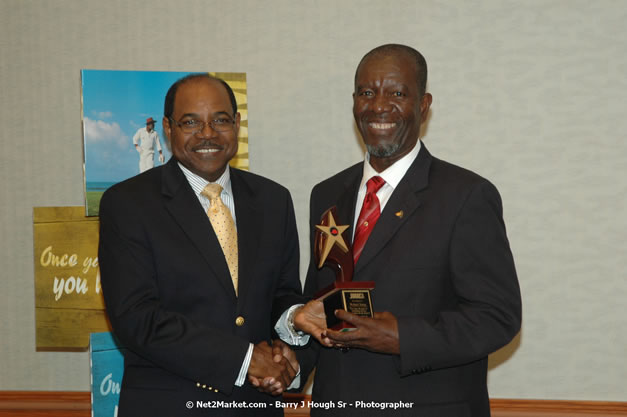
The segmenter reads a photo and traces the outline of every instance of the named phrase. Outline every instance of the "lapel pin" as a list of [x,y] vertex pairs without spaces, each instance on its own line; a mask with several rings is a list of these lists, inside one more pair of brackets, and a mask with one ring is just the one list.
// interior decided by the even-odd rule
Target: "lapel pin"
[[404,214],[403,210],[399,211],[394,214],[400,219],[402,219]]

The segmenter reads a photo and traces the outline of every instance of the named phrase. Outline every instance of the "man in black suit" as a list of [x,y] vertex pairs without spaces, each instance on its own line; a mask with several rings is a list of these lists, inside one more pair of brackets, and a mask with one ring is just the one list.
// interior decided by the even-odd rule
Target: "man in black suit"
[[178,80],[169,90],[165,101],[163,128],[171,146],[173,157],[168,163],[111,187],[102,197],[100,209],[100,238],[99,255],[103,291],[109,318],[116,336],[128,350],[119,405],[119,416],[141,416],[230,415],[283,416],[283,408],[274,406],[275,398],[259,392],[251,382],[277,394],[287,388],[298,370],[298,363],[285,345],[275,342],[274,349],[269,344],[275,317],[300,299],[298,239],[291,196],[285,188],[263,177],[228,167],[228,162],[236,153],[240,118],[232,89],[223,81],[200,73]]
[[[336,316],[355,325],[356,330],[345,332],[325,330],[323,344],[336,348],[322,347],[314,342],[313,348],[298,353],[304,375],[317,363],[312,397],[314,401],[333,405],[329,410],[313,409],[312,415],[362,416],[375,415],[402,415],[428,417],[490,416],[486,379],[488,355],[511,341],[519,330],[521,322],[521,297],[513,260],[506,235],[500,196],[492,184],[476,174],[433,157],[419,139],[421,123],[426,120],[433,97],[426,91],[427,65],[419,51],[403,45],[383,45],[365,55],[356,70],[353,113],[367,151],[365,160],[316,185],[311,194],[310,230],[312,235],[325,210],[337,205],[338,224],[350,225],[354,237],[355,281],[374,281],[376,286],[372,293],[375,312],[374,318],[362,318],[338,309]],[[304,291],[311,295],[331,284],[336,275],[328,268],[317,269],[312,257]],[[398,409],[390,409],[386,403],[394,403]],[[297,312],[296,322],[302,319]]]

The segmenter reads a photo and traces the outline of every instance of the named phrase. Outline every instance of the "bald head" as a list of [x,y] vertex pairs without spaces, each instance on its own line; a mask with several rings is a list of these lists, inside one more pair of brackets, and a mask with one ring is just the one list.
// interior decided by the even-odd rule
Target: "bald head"
[[385,44],[370,51],[362,58],[357,68],[355,75],[355,83],[361,67],[366,61],[391,56],[401,56],[409,58],[415,65],[416,80],[420,94],[424,94],[426,90],[427,74],[427,64],[425,59],[420,52],[408,46],[399,44]]
[[164,106],[164,117],[169,118],[173,115],[175,98],[178,90],[181,85],[191,81],[202,80],[216,81],[224,87],[230,99],[233,115],[237,114],[237,102],[232,88],[223,80],[217,77],[212,76],[207,73],[193,73],[179,79],[170,87],[166,95]]

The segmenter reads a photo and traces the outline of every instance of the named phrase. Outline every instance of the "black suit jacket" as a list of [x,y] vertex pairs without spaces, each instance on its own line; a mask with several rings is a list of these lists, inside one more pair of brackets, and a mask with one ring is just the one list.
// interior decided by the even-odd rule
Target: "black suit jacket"
[[[314,410],[311,415],[363,416],[368,415],[405,415],[427,417],[486,416],[490,414],[486,383],[487,355],[509,342],[519,330],[521,321],[521,302],[518,282],[503,222],[500,196],[493,185],[476,174],[432,157],[423,144],[418,156],[390,198],[371,234],[355,267],[354,281],[375,281],[376,287],[372,292],[375,311],[391,311],[398,319],[401,355],[388,355],[353,349],[345,353],[315,344],[309,349],[298,353],[305,374],[318,362],[313,391],[313,400],[352,403],[359,401],[391,402],[402,401],[414,403],[412,408],[392,411],[369,408]],[[335,204],[338,208],[339,224],[353,225],[356,198],[363,171],[363,163],[359,163],[315,186],[311,196],[311,234],[324,211]],[[305,288],[306,294],[312,294],[330,284],[335,279],[328,267],[319,271],[312,261],[309,268]]]
[[[239,257],[239,296],[236,297],[225,258],[208,218],[176,161],[173,157],[166,165],[151,170],[111,187],[101,198],[99,260],[107,312],[116,336],[131,351],[125,358],[125,369],[120,400],[120,417],[130,416],[237,415],[283,415],[283,409],[271,407],[263,410],[216,408],[198,408],[197,400],[211,407],[221,404],[213,401],[240,402],[274,402],[275,398],[259,393],[247,383],[240,388],[234,386],[250,342],[255,343],[270,339],[273,325],[272,309],[281,312],[300,298],[298,239],[291,196],[284,187],[254,174],[231,168],[231,180],[235,203]],[[245,319],[243,325],[235,324],[238,317]],[[185,405],[189,401],[194,402],[191,410]]]

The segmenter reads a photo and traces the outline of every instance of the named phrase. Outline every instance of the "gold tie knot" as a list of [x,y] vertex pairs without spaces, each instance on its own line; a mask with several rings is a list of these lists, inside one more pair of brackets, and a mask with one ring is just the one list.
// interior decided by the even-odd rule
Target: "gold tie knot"
[[224,188],[220,185],[216,183],[211,183],[206,185],[206,187],[202,190],[201,194],[205,196],[211,200],[209,201],[213,201],[218,198],[219,198],[223,189]]

